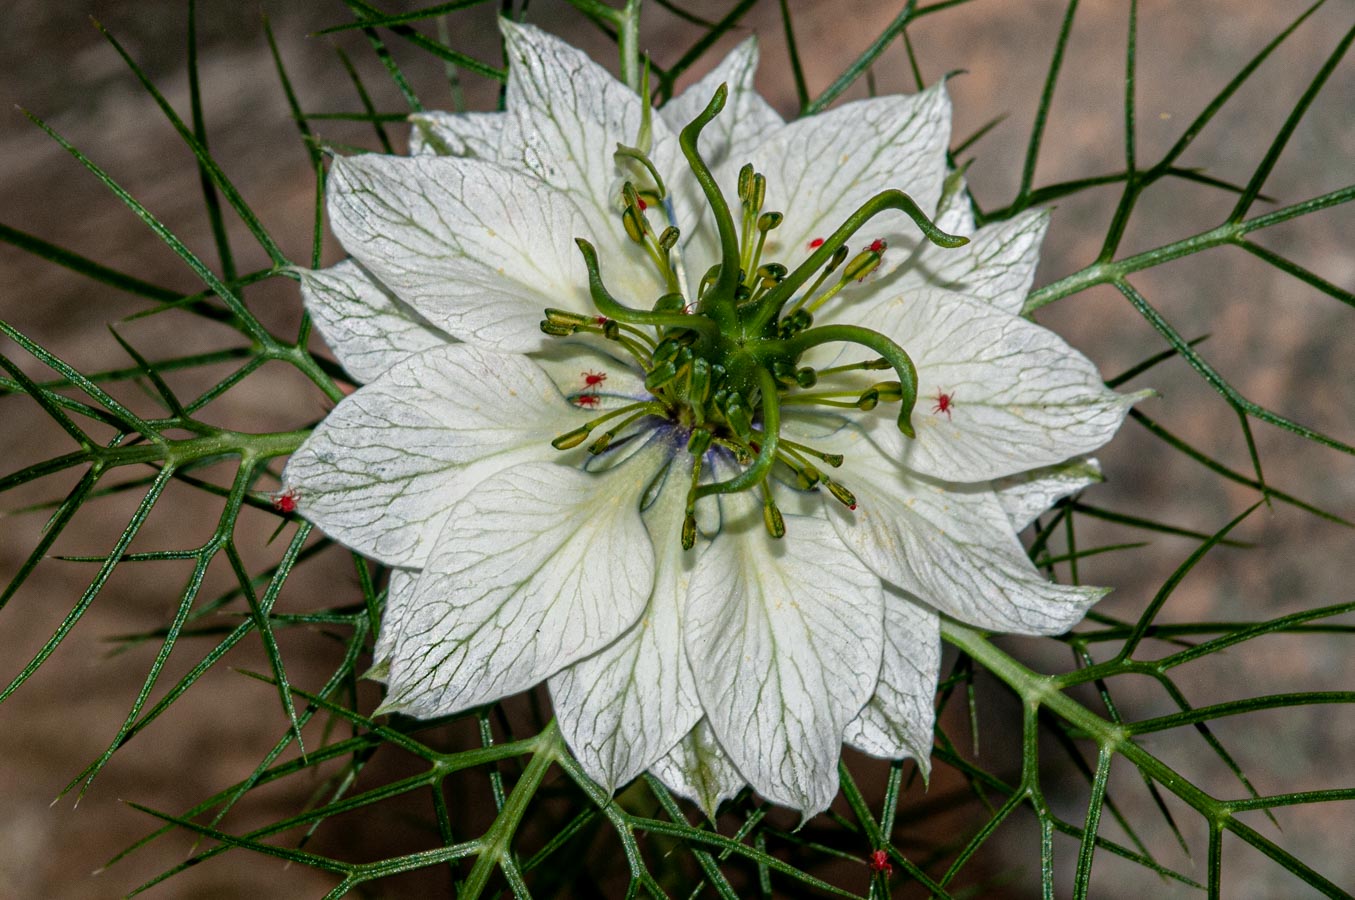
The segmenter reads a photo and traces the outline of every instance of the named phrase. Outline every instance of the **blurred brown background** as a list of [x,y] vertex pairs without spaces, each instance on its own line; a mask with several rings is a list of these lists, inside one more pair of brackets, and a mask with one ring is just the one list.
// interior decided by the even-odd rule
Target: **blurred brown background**
[[[87,874],[153,824],[121,799],[177,813],[246,774],[285,728],[273,690],[220,667],[112,763],[79,805],[51,799],[114,736],[156,651],[149,643],[110,659],[110,638],[168,622],[187,567],[124,565],[49,664],[0,710],[0,899],[114,897],[183,858],[192,842],[176,834],[96,878]],[[87,16],[100,18],[187,116],[183,0],[17,1],[0,12],[0,99],[32,109],[95,159],[209,262],[215,262],[192,159]],[[1184,336],[1212,335],[1202,352],[1246,397],[1347,442],[1355,442],[1355,344],[1350,310],[1238,250],[1214,250],[1132,279]],[[981,204],[994,208],[1010,200],[1063,6],[1058,0],[978,1],[924,19],[909,31],[927,80],[964,68],[952,82],[958,140],[999,114],[1008,119],[974,147],[970,181]],[[300,262],[309,255],[313,183],[268,55],[255,4],[200,1],[203,94],[212,150],[287,253]],[[1256,512],[1237,532],[1256,549],[1214,551],[1176,592],[1160,620],[1253,620],[1352,599],[1352,532],[1280,504]],[[189,291],[199,289],[189,271],[95,180],[17,112],[0,113],[0,220],[150,281]],[[1149,0],[1141,4],[1138,86],[1139,159],[1153,162],[1226,81],[1307,3]],[[1126,3],[1088,0],[1077,18],[1036,184],[1110,172],[1122,166],[1121,104]],[[129,364],[104,327],[148,304],[0,245],[0,315],[87,372]],[[1307,23],[1210,126],[1182,162],[1242,184],[1286,114],[1355,14],[1351,0],[1333,0]],[[1263,794],[1355,785],[1355,710],[1327,705],[1225,719],[1214,728]],[[1254,492],[1215,477],[1131,424],[1101,456],[1110,482],[1086,495],[1100,506],[1211,533],[1257,498]],[[1195,705],[1268,692],[1351,689],[1355,663],[1348,637],[1269,638],[1177,673]],[[330,45],[348,48],[384,111],[402,106],[361,39],[308,38],[311,31],[347,20],[342,3],[263,2],[306,111],[355,111],[359,105]],[[1264,191],[1283,204],[1355,183],[1355,64],[1345,60],[1296,132]],[[1245,474],[1250,466],[1235,416],[1185,365],[1173,360],[1136,382],[1162,392],[1141,408],[1193,444]],[[1116,292],[1104,287],[1059,303],[1038,316],[1094,358],[1109,377],[1164,346]],[[791,0],[811,94],[819,92],[897,13],[900,3]],[[51,634],[94,572],[90,565],[47,561],[0,617],[0,677],[11,678]],[[1346,517],[1355,516],[1355,461],[1257,423],[1256,438],[1269,482]],[[329,875],[234,853],[173,879],[152,897],[321,897],[335,882]],[[1341,885],[1355,886],[1353,803],[1280,809],[1281,834],[1257,814],[1247,820]],[[324,413],[319,395],[289,373],[267,369],[212,406],[211,420],[243,429],[294,428]],[[1343,207],[1263,233],[1259,240],[1347,290],[1355,289],[1354,212]],[[1136,252],[1216,225],[1232,205],[1222,194],[1178,181],[1148,191],[1120,252]],[[1117,588],[1102,610],[1132,618],[1196,543],[1152,534],[1150,549],[1086,559],[1082,580]],[[1107,187],[1059,204],[1036,284],[1047,283],[1092,261],[1119,190]],[[1167,864],[1204,879],[1205,830],[1191,811],[1172,805],[1195,854],[1186,860],[1156,817],[1135,772],[1117,768],[1110,789]],[[999,832],[980,864],[982,896],[1037,896],[1038,861],[1034,832],[1016,821]],[[0,400],[0,475],[71,447],[28,400]],[[776,3],[763,2],[694,74],[752,29],[763,38],[759,88],[787,115],[795,106]],[[317,851],[364,860],[429,845],[404,824],[347,819],[322,831]],[[211,532],[214,508],[191,491],[170,491],[133,549],[194,546]],[[1312,892],[1241,843],[1225,841],[1226,897],[1300,897]],[[1151,736],[1144,743],[1220,797],[1243,793],[1192,732]],[[183,330],[183,319],[157,315],[119,330],[151,358],[221,346],[228,334]],[[136,501],[126,494],[89,507],[55,552],[99,554],[111,546]],[[279,608],[307,609],[320,597],[355,596],[351,565],[335,552],[290,580]],[[335,661],[337,643],[319,634],[288,634],[284,648],[294,682],[315,689]],[[1099,854],[1093,897],[1189,893]],[[562,3],[538,0],[528,17],[615,64],[605,38]],[[671,64],[691,42],[693,31],[654,5],[645,19],[644,42],[661,64]],[[8,580],[38,538],[42,514],[0,518],[0,569]],[[484,60],[498,59],[492,4],[459,17],[452,45]],[[430,108],[449,103],[440,67],[392,37],[389,42]],[[269,324],[294,329],[299,307],[291,282],[276,281],[253,293],[252,305]],[[295,812],[314,783],[265,789],[235,830]],[[1019,758],[1000,722],[1011,708],[994,692],[982,761],[1010,774]],[[874,69],[879,92],[912,90],[904,50],[892,46]],[[1050,799],[1064,816],[1080,823],[1087,784],[1074,774]],[[1138,532],[1087,521],[1078,533],[1081,547],[1139,539]],[[279,551],[262,546],[272,520],[247,513],[250,558],[261,566]],[[65,475],[16,493],[5,507],[57,497],[75,481]],[[1010,646],[1040,667],[1070,664],[1054,645],[1015,641]],[[1124,694],[1136,718],[1172,710],[1158,690]],[[367,125],[316,123],[324,137],[372,145]],[[231,228],[242,273],[266,263],[242,227]],[[172,656],[160,683],[168,686],[206,649],[195,645]],[[1059,838],[1060,896],[1067,889],[1077,845]],[[228,665],[264,672],[268,663],[249,641]],[[466,77],[472,108],[493,103],[494,86]],[[937,784],[904,800],[924,809],[950,788]],[[117,394],[144,411],[150,402],[125,384]],[[214,565],[204,599],[230,584]],[[408,896],[378,882],[364,897]],[[716,17],[729,7],[709,1],[690,8]]]

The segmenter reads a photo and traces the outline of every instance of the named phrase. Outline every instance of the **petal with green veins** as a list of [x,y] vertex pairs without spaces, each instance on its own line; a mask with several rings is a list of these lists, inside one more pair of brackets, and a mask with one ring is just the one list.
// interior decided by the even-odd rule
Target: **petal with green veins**
[[981,628],[1024,634],[1061,634],[1082,618],[1086,610],[1104,595],[1107,589],[1051,584],[1030,562],[998,497],[988,484],[963,486],[939,484],[917,476],[879,452],[858,428],[846,428],[819,442],[818,447],[846,454],[843,466],[834,473],[857,496],[858,508],[850,512],[825,499],[828,516],[842,541],[879,577],[910,593],[941,612]]
[[692,579],[684,637],[701,701],[721,746],[749,783],[763,796],[801,811],[806,818],[827,808],[838,790],[837,763],[844,729],[873,693],[881,666],[883,594],[879,580],[861,566],[821,517],[786,517],[786,536],[777,542],[766,538],[759,505],[745,493],[724,496],[728,518],[723,534],[704,548]]
[[375,640],[372,654],[373,666],[363,677],[385,683],[389,672],[390,658],[397,642],[399,623],[408,616],[408,610],[419,575],[417,570],[396,568],[391,571],[381,625]]
[[653,773],[673,792],[696,803],[710,820],[714,820],[720,804],[736,795],[744,786],[746,781],[718,743],[707,719],[703,719],[651,768]]
[[[767,179],[766,209],[783,212],[785,220],[769,239],[766,256],[793,268],[806,257],[808,243],[828,236],[872,197],[888,187],[907,192],[923,211],[936,209],[946,172],[945,153],[950,127],[950,103],[943,86],[939,85],[918,94],[875,98],[845,104],[824,114],[803,118],[787,125],[751,155],[751,162]],[[903,212],[889,211],[868,222],[853,244],[862,247],[881,237],[891,247],[884,259],[906,256],[908,248],[923,240],[915,224]],[[718,173],[726,190],[732,192],[737,164]]]
[[453,506],[483,479],[517,462],[555,457],[549,440],[587,420],[588,414],[569,405],[549,377],[528,358],[459,344],[442,346],[407,358],[339,403],[292,456],[284,470],[283,485],[294,492],[298,511],[337,541],[387,565],[421,567]]
[[[924,475],[961,484],[985,481],[1053,464],[1096,449],[1112,439],[1132,404],[1152,393],[1119,394],[1106,388],[1093,363],[1052,332],[1020,317],[998,311],[986,302],[940,289],[926,287],[861,305],[854,313],[910,351],[918,373],[918,403],[911,419],[917,438],[907,441],[882,417],[861,419],[883,451]],[[945,410],[936,409],[942,392],[949,398]]]
[[929,772],[935,713],[935,698],[941,650],[939,619],[935,611],[903,592],[891,587],[886,590],[884,600],[884,651],[879,681],[871,699],[847,728],[844,737],[846,743],[865,753],[888,759],[914,758],[925,780]]
[[295,269],[300,278],[303,302],[324,339],[346,371],[361,383],[370,382],[408,355],[456,341],[450,335],[433,325],[411,307],[399,300],[353,260],[346,260],[330,268],[318,270]]
[[570,198],[529,177],[481,160],[426,156],[403,159],[371,154],[335,160],[328,182],[328,204],[332,229],[347,250],[388,288],[436,326],[462,340],[505,351],[524,352],[539,348],[545,341],[537,326],[545,307],[555,307],[583,313],[591,309],[573,236],[586,231],[585,220]]
[[[984,226],[971,233],[969,243],[959,248],[947,249],[924,242],[911,257],[886,254],[877,283],[880,290],[908,291],[917,287],[940,287],[987,301],[1000,310],[1015,315],[1019,314],[1034,278],[1039,259],[1039,250],[1049,222],[1049,210],[1035,209],[1023,212],[1008,220]],[[888,264],[893,261],[900,263],[893,278],[887,277],[893,268]]]
[[507,112],[470,112],[458,113],[438,111],[425,111],[410,115],[410,156],[433,155],[479,158],[493,162],[500,161],[505,152],[502,148],[513,146],[517,141],[513,119]]
[[480,484],[455,506],[427,561],[405,614],[391,659],[388,695],[381,709],[425,717],[450,714],[522,691],[611,643],[637,620],[655,583],[655,554],[638,509],[638,500],[653,475],[653,467],[640,459],[596,476],[553,462],[533,462],[515,466]]
[[[510,64],[505,106],[513,117],[518,136],[511,163],[572,197],[590,224],[588,230],[574,232],[598,245],[601,240],[625,239],[618,203],[623,180],[640,176],[630,167],[620,168],[613,157],[618,145],[634,146],[639,138],[645,101],[580,50],[533,26],[500,20]],[[649,155],[662,177],[679,171],[680,158],[676,135],[658,114],[650,114],[652,145]],[[650,302],[663,291],[629,294]],[[623,260],[624,254],[603,252],[604,258]],[[613,274],[604,272],[610,285],[620,287]],[[679,228],[688,217],[687,210],[679,210]],[[667,224],[655,218],[659,231]],[[511,158],[505,148],[504,163]],[[636,270],[650,271],[636,263]]]
[[[642,516],[654,547],[655,579],[644,609],[635,624],[611,645],[552,676],[549,683],[555,713],[572,753],[594,780],[611,792],[650,767],[692,729],[703,714],[682,642],[683,603],[692,571],[693,555],[682,551],[678,538],[684,513],[687,486],[679,463],[674,461],[656,498]],[[640,464],[654,468],[653,462],[636,460]]]
[[1002,506],[1017,531],[1023,530],[1038,516],[1046,511],[1057,501],[1104,480],[1098,460],[1088,457],[1079,457],[1063,463],[1014,475],[995,481],[993,485]]

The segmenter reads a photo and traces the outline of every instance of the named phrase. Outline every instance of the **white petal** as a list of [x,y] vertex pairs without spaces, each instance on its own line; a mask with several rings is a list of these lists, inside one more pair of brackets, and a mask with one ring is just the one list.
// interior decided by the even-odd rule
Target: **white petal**
[[856,495],[859,507],[852,512],[827,499],[830,519],[844,542],[879,576],[944,613],[983,629],[1026,634],[1061,634],[1082,618],[1088,608],[1106,594],[1106,589],[1060,585],[1047,581],[1028,559],[997,496],[988,485],[943,485],[919,478],[885,457],[856,428],[847,428],[814,445],[844,455],[844,464],[833,476]]
[[998,498],[1016,530],[1021,531],[1059,500],[1104,480],[1098,460],[1087,457],[1079,457],[1068,462],[1007,477],[993,482]]
[[439,111],[427,111],[410,115],[410,155],[434,155],[478,158],[496,162],[501,160],[501,147],[514,141],[515,137],[511,130],[517,126],[513,117],[504,112],[475,112],[455,113]]
[[[793,270],[809,254],[808,243],[817,238],[826,238],[866,201],[887,187],[906,191],[924,212],[936,209],[945,175],[945,153],[950,131],[950,103],[942,85],[914,95],[881,97],[849,103],[829,111],[792,122],[754,153],[752,162],[767,178],[767,209],[785,213],[784,223],[769,236],[764,260],[776,260]],[[899,211],[889,211],[873,219],[859,232],[852,245],[863,247],[878,237],[888,240],[890,249],[885,255],[885,265],[907,258],[907,250],[921,239],[916,225]],[[728,196],[732,196],[734,168],[723,175]]]
[[[998,311],[986,303],[938,288],[916,289],[870,307],[869,326],[885,334],[910,353],[918,372],[918,400],[911,419],[917,438],[905,439],[883,409],[868,420],[871,435],[886,451],[920,473],[952,482],[985,481],[1057,463],[1100,447],[1112,438],[1131,405],[1151,392],[1121,395],[1105,387],[1093,363],[1051,331],[1020,317]],[[945,409],[939,398],[948,397]]]
[[390,691],[381,711],[398,711],[422,717],[450,714],[527,689],[618,638],[640,615],[654,582],[654,551],[641,519],[638,501],[655,468],[640,459],[596,476],[556,463],[525,463],[483,483],[455,507],[421,575],[401,626],[390,669]]
[[941,646],[938,615],[930,609],[893,588],[886,591],[884,602],[884,650],[880,677],[875,693],[856,719],[847,726],[845,741],[865,753],[888,759],[914,758],[925,779],[929,771]]
[[299,512],[335,540],[385,564],[420,568],[455,503],[485,477],[523,460],[550,459],[558,454],[548,441],[586,420],[587,415],[569,405],[546,374],[525,357],[490,352],[467,345],[445,345],[405,359],[342,401],[291,457],[282,475],[285,487],[294,492]]
[[941,248],[927,242],[921,245],[918,253],[898,269],[893,279],[881,278],[878,285],[879,290],[904,290],[917,286],[941,287],[987,301],[997,308],[1014,315],[1020,313],[1036,272],[1040,247],[1049,223],[1049,210],[1034,209],[1023,212],[1010,219],[984,226],[971,234],[970,243],[958,248]]
[[656,575],[645,609],[631,629],[604,649],[551,677],[550,689],[557,720],[572,752],[591,777],[610,792],[650,767],[692,729],[702,714],[682,642],[682,609],[691,575],[692,554],[683,552],[679,539],[685,508],[687,481],[673,463],[655,500],[642,516],[654,547]]
[[696,803],[710,820],[714,820],[720,803],[733,797],[743,788],[745,781],[718,743],[708,722],[703,719],[662,758],[653,765],[652,772],[673,792]]
[[294,269],[300,278],[303,302],[324,339],[345,369],[360,383],[370,382],[406,356],[455,340],[399,300],[351,259],[321,270]]
[[398,638],[398,623],[407,616],[409,604],[413,596],[419,574],[417,570],[396,568],[391,571],[387,591],[387,597],[381,624],[374,643],[372,667],[363,677],[384,683],[389,673],[390,658]]
[[329,178],[327,195],[332,229],[346,249],[388,288],[434,324],[460,339],[509,352],[525,352],[541,347],[546,339],[537,327],[545,307],[591,312],[586,290],[586,271],[572,238],[586,233],[585,222],[571,201],[537,181],[483,160],[424,156],[412,158],[370,155],[335,159]]
[[[614,156],[618,144],[634,147],[638,142],[645,101],[580,50],[537,28],[500,19],[510,64],[506,99],[508,111],[514,116],[519,135],[513,147],[515,165],[570,196],[588,221],[588,228],[568,235],[585,237],[598,245],[604,279],[617,297],[646,309],[666,290],[644,252],[626,239],[621,217],[620,192],[626,178],[644,182],[649,176],[635,164],[619,167]],[[651,159],[663,177],[680,170],[677,140],[660,115],[651,115]],[[668,224],[657,210],[649,218],[658,232]]]
[[785,517],[786,537],[773,541],[764,530],[760,506],[748,497],[725,497],[726,525],[700,556],[690,591],[685,638],[701,701],[719,741],[741,773],[758,792],[774,802],[798,809],[807,817],[826,809],[838,791],[837,767],[844,728],[874,692],[881,659],[882,586],[839,541],[823,517]]

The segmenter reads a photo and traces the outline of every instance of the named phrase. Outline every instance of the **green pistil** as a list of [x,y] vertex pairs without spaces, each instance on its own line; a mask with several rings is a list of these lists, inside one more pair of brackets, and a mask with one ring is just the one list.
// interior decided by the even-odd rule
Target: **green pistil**
[[[844,458],[781,437],[781,409],[787,405],[873,410],[879,403],[899,402],[898,428],[912,438],[910,419],[917,397],[917,374],[907,351],[882,334],[857,325],[814,325],[814,316],[845,289],[880,267],[885,249],[882,240],[852,254],[847,244],[868,221],[885,210],[902,210],[934,244],[957,248],[967,240],[940,231],[905,193],[886,190],[867,201],[795,268],[762,259],[770,232],[782,225],[782,213],[764,211],[767,178],[746,165],[738,178],[738,223],[696,145],[703,129],[724,108],[728,89],[722,85],[704,111],[681,131],[679,145],[712,211],[720,242],[720,261],[702,276],[693,298],[686,292],[676,226],[656,233],[645,212],[649,204],[666,202],[667,189],[643,142],[638,148],[617,145],[616,160],[652,189],[624,183],[621,222],[631,240],[645,252],[667,288],[647,309],[625,304],[607,291],[593,244],[576,238],[587,269],[590,295],[599,316],[547,309],[542,331],[560,337],[588,332],[614,342],[633,359],[652,398],[606,412],[551,442],[560,451],[584,446],[593,454],[606,453],[622,433],[648,418],[663,420],[688,435],[690,481],[681,535],[684,549],[696,543],[696,504],[704,497],[758,490],[765,529],[772,538],[783,537],[786,526],[768,477],[778,465],[789,470],[802,490],[824,489],[847,508],[857,508],[853,492],[824,474],[811,459],[838,468]],[[818,370],[800,365],[800,358],[813,347],[838,341],[860,345],[875,354],[874,358]],[[899,380],[880,382],[864,388],[831,381],[850,372],[892,369]],[[702,483],[714,452],[731,456],[738,471],[727,479]]]

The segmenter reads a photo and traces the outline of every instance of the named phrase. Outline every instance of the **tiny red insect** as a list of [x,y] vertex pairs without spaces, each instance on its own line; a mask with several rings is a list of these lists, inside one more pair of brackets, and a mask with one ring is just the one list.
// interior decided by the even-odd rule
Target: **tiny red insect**
[[601,398],[594,394],[580,394],[574,398],[575,404],[580,407],[585,407],[594,408],[598,406]]
[[808,243],[807,248],[813,250],[822,246],[825,242],[824,238],[820,237],[816,237]]
[[954,393],[939,392],[936,397],[936,404],[933,406],[932,413],[946,413],[948,420],[952,418],[951,413],[954,401]]
[[588,388],[595,389],[606,381],[607,377],[606,373],[589,370],[581,373],[585,383]]
[[605,326],[610,320],[605,316],[599,315],[594,317],[594,323],[600,326]]
[[872,872],[877,873],[881,873],[888,877],[892,874],[893,868],[892,864],[889,860],[887,851],[879,849],[871,852],[868,858],[868,864]]
[[271,496],[271,500],[275,510],[285,515],[289,515],[295,512],[297,506],[295,493],[293,489],[288,489]]
[[887,248],[887,242],[882,239],[877,239],[870,244],[868,249],[872,252],[877,253],[883,253]]

